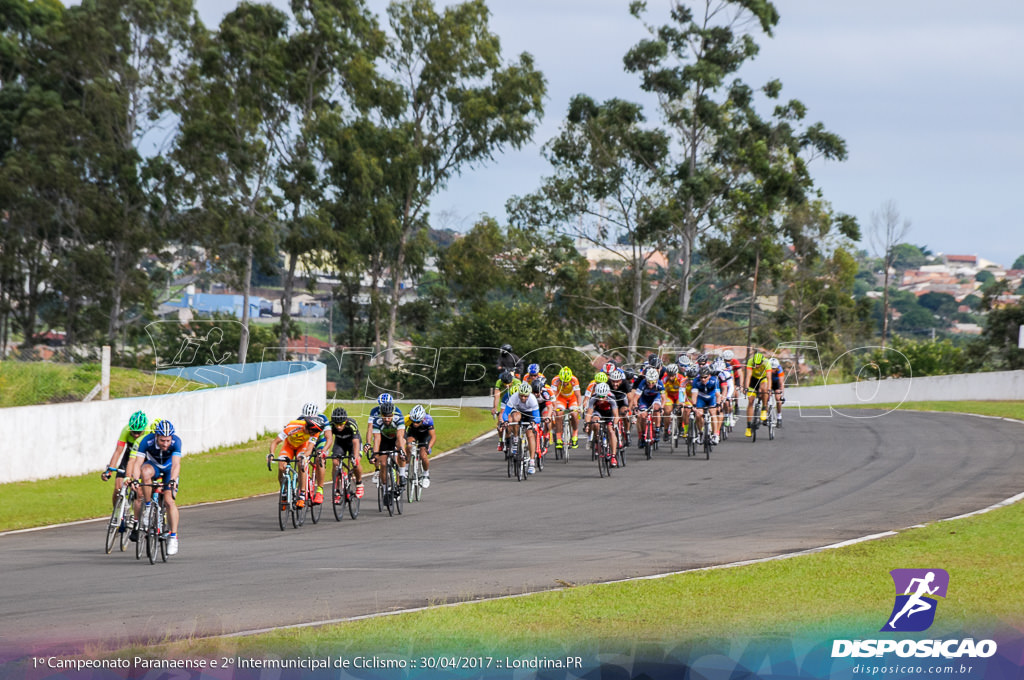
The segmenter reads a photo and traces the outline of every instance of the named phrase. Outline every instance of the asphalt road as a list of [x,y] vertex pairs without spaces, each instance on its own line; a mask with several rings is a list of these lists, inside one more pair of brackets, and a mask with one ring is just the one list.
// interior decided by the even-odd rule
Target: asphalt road
[[[783,554],[923,523],[983,508],[1019,493],[1024,485],[1024,442],[1021,425],[994,419],[905,412],[876,418],[804,417],[789,413],[776,441],[734,439],[716,448],[710,461],[660,449],[649,462],[633,447],[627,467],[602,480],[582,445],[567,464],[551,461],[543,472],[524,482],[510,480],[492,439],[438,460],[432,470],[433,483],[421,503],[404,505],[405,515],[388,517],[377,512],[374,488],[369,483],[359,519],[336,522],[328,506],[319,525],[279,531],[274,497],[267,496],[182,510],[180,553],[165,564],[134,560],[134,552],[103,554],[103,523],[89,523],[0,536],[0,658],[113,645],[141,639],[210,635],[355,616],[390,610],[626,578]],[[188,459],[181,472],[187,500]],[[268,473],[267,491],[274,489],[275,479]]]

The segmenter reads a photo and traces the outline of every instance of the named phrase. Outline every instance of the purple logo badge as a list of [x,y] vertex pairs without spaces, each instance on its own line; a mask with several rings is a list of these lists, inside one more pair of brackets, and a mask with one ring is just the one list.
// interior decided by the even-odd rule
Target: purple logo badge
[[918,632],[926,630],[933,624],[938,602],[937,597],[946,598],[950,577],[944,569],[894,569],[890,573],[895,585],[896,593],[894,606],[888,621],[880,631]]

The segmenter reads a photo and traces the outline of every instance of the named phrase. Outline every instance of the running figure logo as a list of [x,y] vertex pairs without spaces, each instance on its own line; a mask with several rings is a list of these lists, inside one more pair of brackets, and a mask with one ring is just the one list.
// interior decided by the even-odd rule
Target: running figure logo
[[896,588],[896,594],[894,606],[888,621],[881,631],[920,632],[928,629],[933,624],[938,602],[936,596],[946,598],[950,576],[944,569],[895,569],[890,572]]

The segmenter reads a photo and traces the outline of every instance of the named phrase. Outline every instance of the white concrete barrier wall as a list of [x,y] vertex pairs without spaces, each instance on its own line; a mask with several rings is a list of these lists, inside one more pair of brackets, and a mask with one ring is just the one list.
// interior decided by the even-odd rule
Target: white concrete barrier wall
[[113,453],[117,436],[133,411],[142,410],[151,418],[165,418],[171,421],[182,440],[185,455],[207,450],[215,447],[242,443],[283,425],[298,414],[302,404],[310,400],[324,406],[326,390],[326,365],[295,364],[288,374],[237,385],[190,392],[84,403],[79,402],[0,409],[0,483],[31,480],[103,471]]
[[808,406],[838,406],[854,404],[882,404],[909,401],[1002,400],[1024,400],[1024,371],[997,372],[935,376],[886,380],[869,380],[853,383],[807,387],[786,387],[786,409],[797,405]]

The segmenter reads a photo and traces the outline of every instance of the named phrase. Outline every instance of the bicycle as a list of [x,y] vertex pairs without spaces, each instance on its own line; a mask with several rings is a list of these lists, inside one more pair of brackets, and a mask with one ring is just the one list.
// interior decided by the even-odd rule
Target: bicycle
[[596,440],[596,444],[595,448],[600,477],[603,478],[607,476],[610,477],[612,468],[611,463],[612,454],[608,437],[607,429],[604,422],[599,421],[599,434]]
[[341,521],[345,511],[345,506],[348,506],[348,513],[353,520],[358,517],[361,499],[356,494],[353,470],[354,466],[353,456],[332,454],[331,458],[334,462],[332,485],[332,506],[336,521]]
[[518,481],[524,481],[528,475],[529,455],[528,440],[523,434],[524,428],[533,427],[533,424],[521,420],[515,423],[509,422],[505,429],[510,432],[507,453],[509,476],[514,472]]
[[547,454],[548,450],[548,440],[543,431],[543,424],[535,424],[535,437],[537,442],[536,449],[536,469],[538,473],[544,469],[544,458]]
[[753,414],[753,423],[751,429],[751,441],[756,443],[757,433],[761,423],[760,415],[762,410],[762,405],[760,397],[752,391],[748,391],[748,398],[754,398],[755,402]]
[[644,448],[646,459],[649,460],[652,458],[652,452],[657,449],[657,443],[654,439],[654,433],[653,414],[645,409],[640,409],[648,414],[645,420],[644,434],[643,438],[644,442]]
[[144,537],[141,529],[138,538],[139,542],[145,540],[145,548],[146,554],[151,564],[155,564],[158,551],[162,561],[167,562],[167,541],[170,535],[166,529],[168,523],[167,512],[163,497],[163,483],[157,482],[142,485],[153,487],[153,499],[148,508],[144,506],[142,510],[142,517],[146,526]]
[[767,423],[769,440],[774,440],[775,436],[775,432],[777,425],[777,417],[775,399],[773,394],[769,399]]
[[314,524],[318,523],[322,514],[322,503],[314,504],[313,500],[316,488],[316,479],[315,468],[322,467],[325,463],[326,454],[321,454],[311,457],[306,476],[306,508],[311,519]]
[[281,530],[285,530],[286,521],[289,517],[293,528],[297,528],[304,523],[304,509],[296,507],[298,495],[298,473],[294,467],[299,464],[299,460],[282,456],[275,458],[267,454],[267,467],[270,472],[272,462],[285,462],[284,478],[281,484],[280,492],[277,498],[279,525]]
[[393,516],[395,512],[402,515],[402,495],[400,489],[397,461],[397,451],[381,451],[379,455],[386,455],[385,469],[377,472],[378,507],[378,511],[383,512],[386,508],[389,516]]
[[669,415],[669,422],[666,429],[667,435],[671,441],[671,445],[670,450],[674,452],[678,445],[681,434],[682,428],[680,423],[682,415],[678,404],[674,404],[672,410]]
[[[111,514],[107,529],[105,545],[105,551],[108,555],[112,550],[116,537],[120,532],[120,551],[124,553],[126,549],[130,530],[135,519],[134,512],[135,491],[133,486],[128,480],[124,480]],[[123,473],[124,469],[118,469],[111,472]]]
[[710,460],[710,454],[713,444],[712,440],[713,432],[712,418],[709,411],[709,407],[703,407],[703,427],[702,431],[703,449],[707,460]]
[[[614,424],[616,437],[618,443],[617,461],[619,467],[626,467],[626,450],[628,446],[628,430],[629,426],[623,427],[623,416],[616,419]],[[622,431],[625,430],[626,434]]]
[[688,413],[688,421],[686,430],[685,441],[687,453],[687,457],[696,455],[696,422],[695,409],[691,407],[687,409]]
[[410,460],[408,466],[408,475],[406,484],[407,502],[421,501],[422,496],[423,487],[422,485],[424,472],[420,455],[420,450],[428,448],[424,445],[413,441],[411,447],[412,451],[406,453]]
[[570,409],[559,409],[560,412],[564,412],[562,418],[562,428],[561,447],[556,439],[555,447],[555,460],[561,459],[564,463],[568,463],[572,429],[570,418],[570,414],[578,410],[574,407]]

